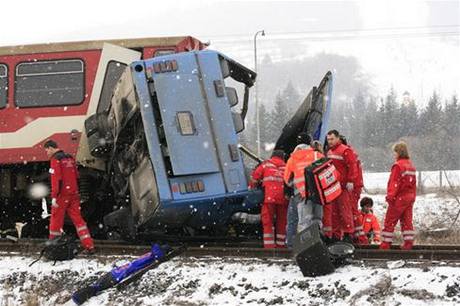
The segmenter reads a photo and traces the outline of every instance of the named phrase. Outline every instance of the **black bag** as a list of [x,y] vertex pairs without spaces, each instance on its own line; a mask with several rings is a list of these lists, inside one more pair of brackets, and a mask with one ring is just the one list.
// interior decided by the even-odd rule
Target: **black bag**
[[47,241],[44,248],[42,250],[38,259],[33,262],[28,266],[30,266],[39,260],[43,256],[49,260],[56,262],[57,261],[71,260],[78,254],[79,250],[78,244],[73,237],[67,235],[63,235],[52,240]]

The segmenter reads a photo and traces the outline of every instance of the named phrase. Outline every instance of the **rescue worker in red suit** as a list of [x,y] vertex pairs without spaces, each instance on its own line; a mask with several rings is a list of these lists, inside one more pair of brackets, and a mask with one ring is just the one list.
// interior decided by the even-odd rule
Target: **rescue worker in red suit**
[[43,146],[50,160],[50,167],[49,171],[51,175],[51,195],[52,199],[50,223],[49,228],[49,239],[51,240],[61,235],[64,222],[65,214],[67,213],[74,225],[83,247],[87,253],[94,253],[94,244],[87,226],[81,215],[80,208],[80,198],[77,179],[78,177],[78,172],[74,158],[70,155],[60,150],[56,142],[52,140],[47,140]]
[[285,248],[287,212],[287,200],[284,194],[284,190],[283,175],[285,170],[284,153],[282,150],[274,150],[270,159],[263,162],[253,171],[249,187],[254,188],[261,184],[264,190],[264,201],[262,207],[261,215],[263,230],[263,236],[264,248]]
[[380,244],[380,225],[377,218],[373,213],[372,206],[373,208],[373,200],[369,197],[363,197],[360,202],[361,210],[361,222],[363,226],[363,230],[365,234],[370,241],[375,244]]
[[[353,240],[354,229],[353,218],[353,195],[354,187],[357,181],[358,173],[356,156],[349,147],[341,143],[340,138],[340,133],[336,130],[330,130],[327,135],[328,148],[327,157],[332,160],[333,164],[339,173],[339,179],[342,189],[341,195],[329,205],[325,205],[325,209],[330,211],[326,212],[330,218],[323,218],[323,230],[326,237],[332,237],[333,240],[343,240],[351,243]],[[326,230],[331,227],[332,233]]]
[[340,134],[340,139],[341,143],[349,147],[352,152],[356,156],[357,166],[357,172],[356,181],[354,182],[353,191],[351,192],[352,208],[353,215],[354,233],[354,241],[359,244],[368,244],[368,240],[366,235],[363,229],[363,225],[361,215],[361,213],[358,208],[358,203],[361,196],[362,190],[364,186],[363,183],[363,176],[361,163],[356,152],[351,145],[349,145],[345,136]]
[[402,235],[404,242],[401,248],[405,250],[412,250],[415,233],[413,225],[413,207],[416,197],[416,170],[409,158],[408,150],[407,146],[403,141],[393,146],[395,162],[392,167],[390,177],[388,183],[386,200],[388,204],[388,208],[386,213],[382,235],[382,242],[379,249],[389,249],[393,240],[394,229],[399,220],[401,227]]

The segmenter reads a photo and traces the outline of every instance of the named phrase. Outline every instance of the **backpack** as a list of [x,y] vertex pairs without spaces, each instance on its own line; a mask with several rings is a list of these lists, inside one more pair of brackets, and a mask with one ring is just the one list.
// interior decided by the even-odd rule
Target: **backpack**
[[30,266],[39,260],[43,256],[49,260],[56,262],[57,261],[71,260],[78,254],[79,250],[78,244],[73,237],[66,235],[62,235],[62,236],[46,242],[44,247],[40,253],[40,257],[29,265]]
[[305,179],[307,183],[309,198],[315,203],[325,205],[335,200],[342,192],[341,186],[338,178],[339,174],[332,161],[326,158],[321,158],[305,168]]

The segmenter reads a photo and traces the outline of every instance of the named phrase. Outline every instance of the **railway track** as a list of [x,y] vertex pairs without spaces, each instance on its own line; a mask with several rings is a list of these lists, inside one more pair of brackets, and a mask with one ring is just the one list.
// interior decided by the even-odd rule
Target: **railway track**
[[[376,245],[356,247],[354,259],[359,260],[403,260],[426,261],[456,261],[460,262],[460,245],[416,245],[413,250],[405,251],[395,247],[390,250],[379,250]],[[233,242],[225,243],[221,242],[217,243],[205,243],[189,242],[187,251],[182,256],[195,257],[213,256],[216,257],[230,257],[286,259],[292,258],[292,253],[286,249],[262,249],[260,241],[249,241],[243,243]],[[149,251],[149,244],[129,244],[125,242],[101,240],[95,242],[97,249],[97,256],[135,256],[143,254]],[[34,255],[39,253],[45,240],[34,239],[32,240],[22,240],[18,242],[0,241],[0,253],[7,254]]]

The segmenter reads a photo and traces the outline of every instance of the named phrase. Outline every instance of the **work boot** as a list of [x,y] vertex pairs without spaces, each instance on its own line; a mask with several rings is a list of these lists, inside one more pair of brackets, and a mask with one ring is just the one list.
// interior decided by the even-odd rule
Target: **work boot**
[[387,242],[382,242],[379,247],[379,249],[383,250],[387,250],[391,248],[391,243]]
[[86,255],[93,255],[97,252],[96,251],[95,247],[91,247],[93,248],[83,248],[83,251],[82,249],[81,254]]
[[401,249],[404,250],[411,250],[413,247],[413,241],[404,241],[404,243],[405,244],[401,245]]

